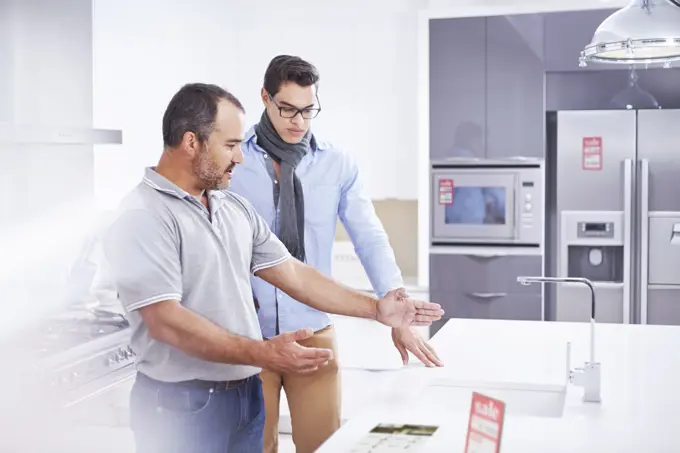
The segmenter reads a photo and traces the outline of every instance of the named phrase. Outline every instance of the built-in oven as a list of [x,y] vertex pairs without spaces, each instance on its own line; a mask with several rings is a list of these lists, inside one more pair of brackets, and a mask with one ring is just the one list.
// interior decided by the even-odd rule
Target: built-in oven
[[490,245],[541,246],[544,227],[543,176],[543,160],[506,161],[500,160],[455,160],[432,161],[431,166],[431,245]]

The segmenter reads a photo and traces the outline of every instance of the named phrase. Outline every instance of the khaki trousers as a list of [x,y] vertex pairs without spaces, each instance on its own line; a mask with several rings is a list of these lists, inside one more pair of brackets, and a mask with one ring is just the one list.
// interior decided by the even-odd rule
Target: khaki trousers
[[264,453],[278,453],[278,430],[281,388],[285,391],[290,410],[293,441],[296,447],[296,453],[313,453],[336,431],[340,428],[341,414],[341,400],[339,368],[337,358],[337,347],[334,328],[330,326],[315,333],[312,337],[299,342],[302,346],[333,349],[334,359],[322,368],[311,374],[279,374],[264,369],[261,374],[265,404]]

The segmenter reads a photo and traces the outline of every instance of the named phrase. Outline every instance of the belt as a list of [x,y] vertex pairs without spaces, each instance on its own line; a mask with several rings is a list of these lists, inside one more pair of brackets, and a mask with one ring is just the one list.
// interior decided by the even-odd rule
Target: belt
[[211,389],[215,391],[222,391],[240,387],[247,382],[248,378],[244,379],[228,381],[210,381],[198,380],[182,381],[177,384],[202,388]]
[[160,385],[171,386],[187,386],[200,388],[211,389],[214,391],[223,391],[239,387],[245,384],[250,378],[240,379],[241,380],[221,381],[191,380],[187,381],[171,382],[158,381],[142,373],[138,373],[136,378]]

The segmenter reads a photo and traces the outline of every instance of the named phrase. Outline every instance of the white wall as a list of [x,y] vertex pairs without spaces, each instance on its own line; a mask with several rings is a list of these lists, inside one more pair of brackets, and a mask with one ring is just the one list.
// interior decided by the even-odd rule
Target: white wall
[[261,112],[259,93],[265,68],[272,57],[281,53],[296,54],[315,63],[321,74],[320,98],[324,112],[315,120],[314,130],[321,137],[339,144],[357,158],[372,198],[417,199],[416,163],[417,77],[417,12],[422,0],[336,1],[300,0],[294,3],[271,0],[193,0],[94,0],[94,126],[123,129],[124,146],[98,149],[96,157],[97,196],[101,208],[113,207],[123,193],[139,181],[142,167],[156,162],[162,146],[161,117],[169,99],[183,83],[198,81],[220,84],[236,94],[246,106],[249,122],[256,122]]

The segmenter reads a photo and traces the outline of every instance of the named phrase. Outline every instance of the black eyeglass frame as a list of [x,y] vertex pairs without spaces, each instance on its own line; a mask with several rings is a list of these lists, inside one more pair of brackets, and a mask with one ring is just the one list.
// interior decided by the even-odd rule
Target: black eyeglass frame
[[[312,119],[316,118],[321,111],[321,107],[318,95],[316,95],[316,102],[319,107],[312,108],[306,107],[308,108],[299,109],[295,107],[291,106],[282,106],[278,104],[278,103],[271,94],[272,93],[267,93],[269,98],[279,110],[279,115],[283,118],[290,119],[295,118],[299,113],[303,119]],[[305,116],[305,112],[312,112],[312,116]],[[289,110],[284,116],[284,109]],[[291,116],[290,113],[294,113]]]

